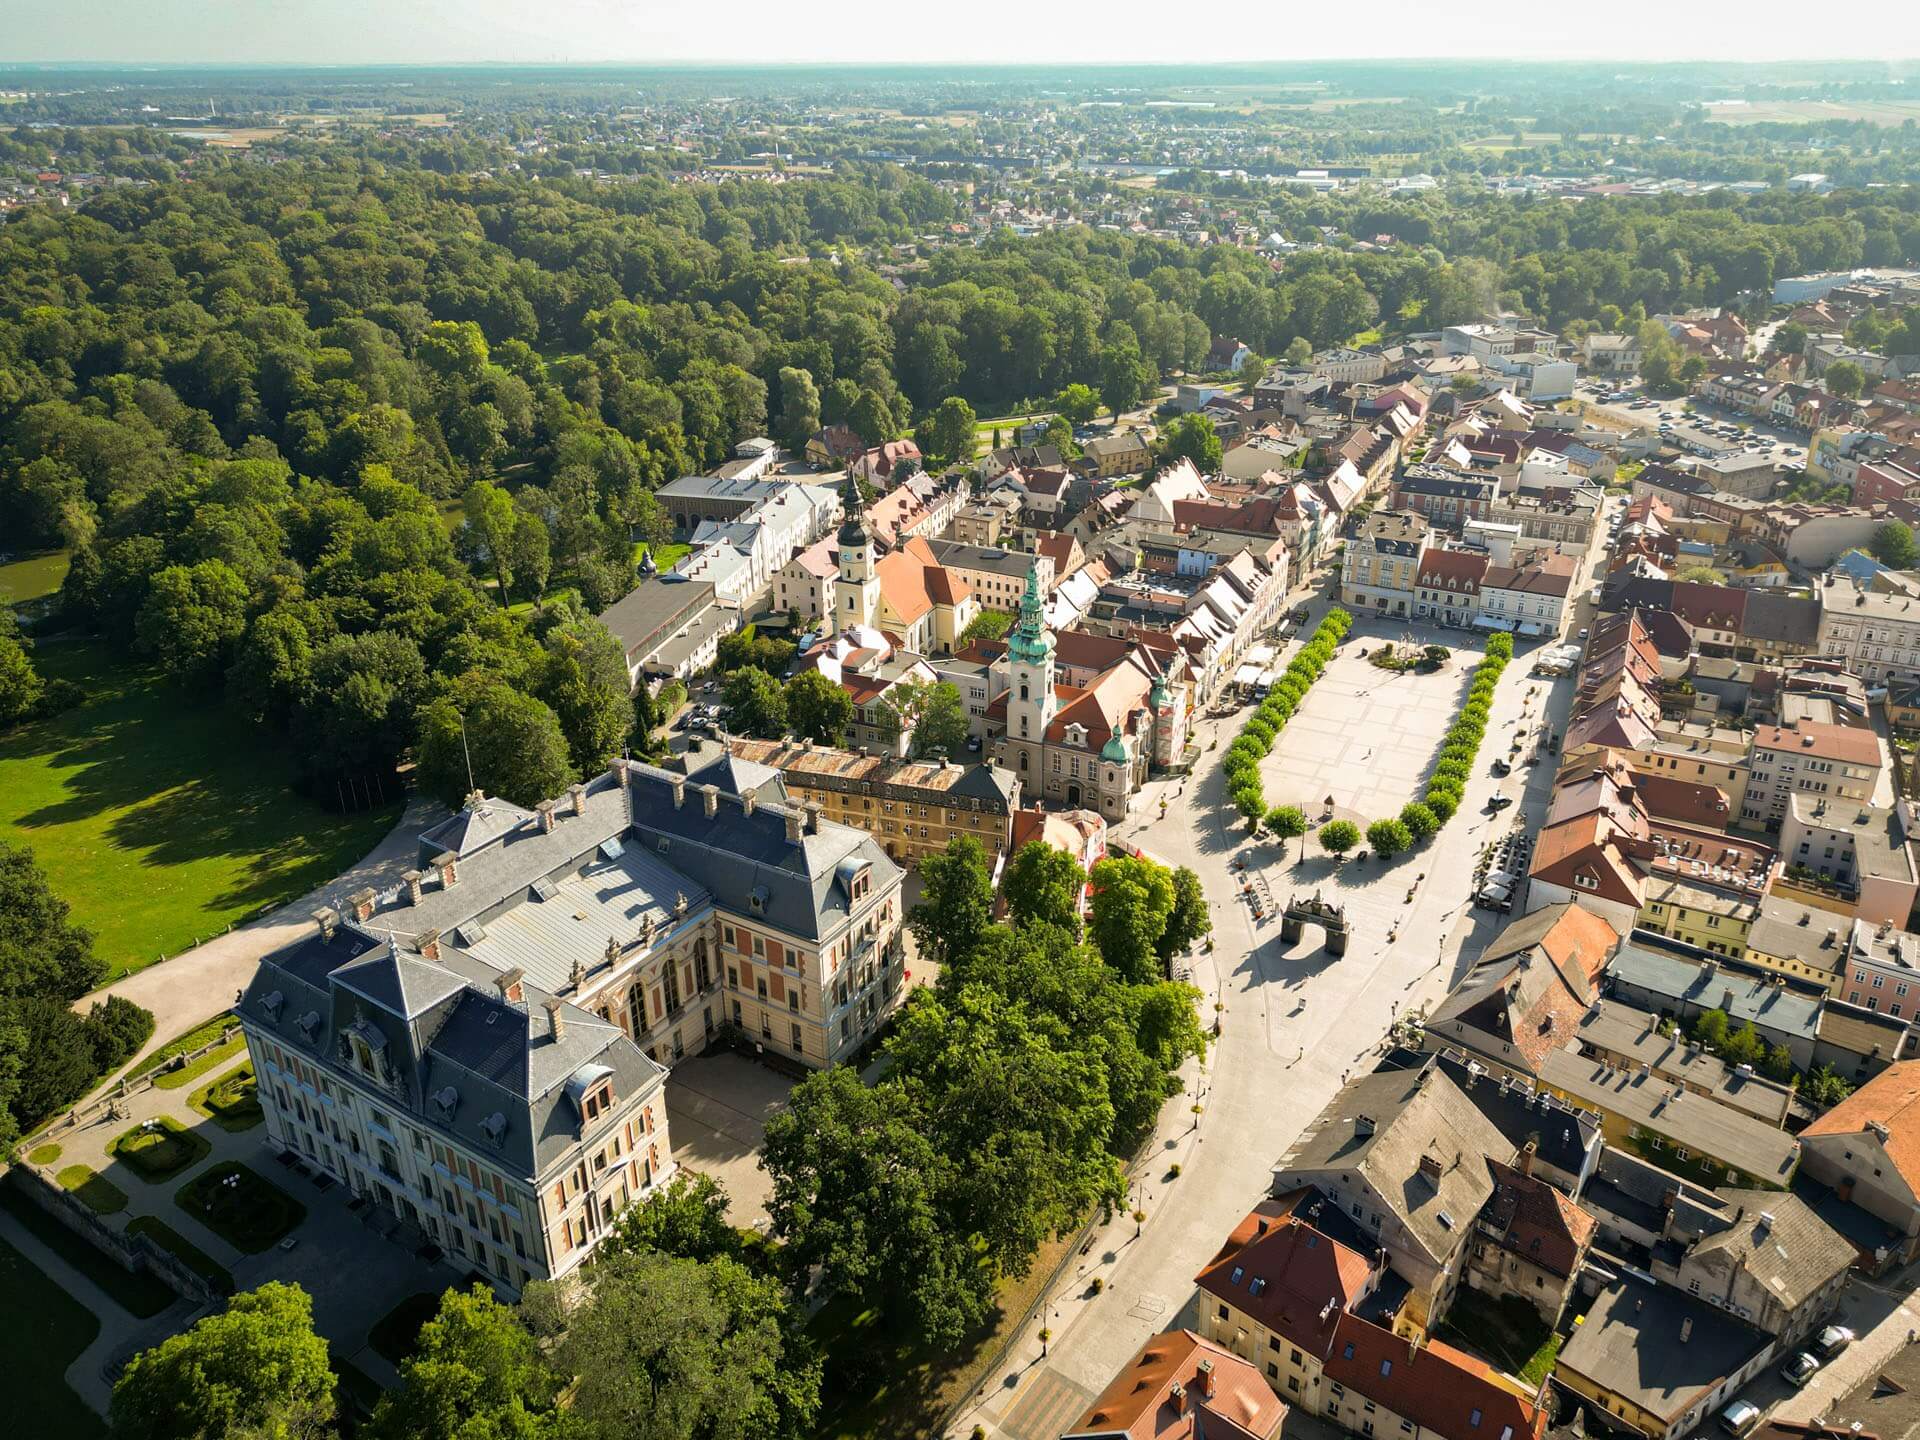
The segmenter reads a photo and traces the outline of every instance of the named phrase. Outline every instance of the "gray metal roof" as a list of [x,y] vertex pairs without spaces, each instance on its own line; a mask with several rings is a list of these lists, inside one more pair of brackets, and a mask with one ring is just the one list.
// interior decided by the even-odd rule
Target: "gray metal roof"
[[1600,1292],[1558,1356],[1558,1364],[1597,1383],[1604,1390],[1630,1399],[1636,1406],[1672,1421],[1771,1342],[1768,1336],[1712,1306],[1668,1288],[1625,1279]]
[[1629,943],[1622,946],[1609,965],[1609,974],[1620,982],[1673,1002],[1726,1010],[1735,1023],[1751,1019],[1757,1026],[1814,1039],[1821,1000],[1774,984],[1754,975]]

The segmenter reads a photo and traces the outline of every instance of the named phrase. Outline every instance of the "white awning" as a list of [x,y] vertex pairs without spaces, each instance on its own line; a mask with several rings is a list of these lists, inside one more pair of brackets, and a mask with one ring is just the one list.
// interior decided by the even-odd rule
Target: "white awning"
[[1513,623],[1503,618],[1485,614],[1481,614],[1475,617],[1474,623],[1475,627],[1488,630],[1511,631],[1515,628]]
[[1538,636],[1546,633],[1543,627],[1532,622],[1523,622],[1518,627],[1518,633],[1524,636]]

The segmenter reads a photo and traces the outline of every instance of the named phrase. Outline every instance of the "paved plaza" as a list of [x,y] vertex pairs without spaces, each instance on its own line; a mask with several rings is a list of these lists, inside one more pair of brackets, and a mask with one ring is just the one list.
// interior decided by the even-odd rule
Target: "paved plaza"
[[795,1082],[745,1056],[722,1052],[683,1060],[672,1069],[666,1086],[669,1127],[676,1162],[719,1181],[730,1198],[730,1218],[736,1226],[764,1229],[772,1179],[759,1167],[758,1154],[767,1121],[783,1107]]
[[1454,652],[1444,669],[1431,674],[1389,672],[1360,657],[1360,649],[1373,650],[1387,638],[1399,639],[1402,630],[1378,631],[1362,621],[1308,692],[1261,768],[1268,805],[1298,804],[1317,824],[1328,796],[1333,797],[1336,815],[1362,824],[1394,814],[1422,792],[1444,735],[1463,701],[1484,646],[1480,636],[1448,641]]

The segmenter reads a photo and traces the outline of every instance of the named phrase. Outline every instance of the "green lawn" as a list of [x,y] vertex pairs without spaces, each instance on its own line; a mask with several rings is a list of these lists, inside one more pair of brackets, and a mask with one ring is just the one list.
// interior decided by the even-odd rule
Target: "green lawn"
[[10,1246],[0,1241],[0,1291],[7,1299],[0,1307],[0,1348],[7,1355],[11,1381],[10,1423],[31,1436],[90,1437],[104,1434],[104,1425],[63,1380],[66,1369],[98,1334],[99,1322],[86,1308],[63,1292],[50,1278]]
[[216,1040],[228,1028],[237,1024],[232,1011],[226,1011],[203,1022],[165,1042],[127,1073],[129,1079],[136,1079],[158,1069],[176,1057],[188,1053]]
[[223,1129],[233,1133],[245,1131],[262,1122],[264,1115],[258,1098],[256,1077],[251,1064],[243,1064],[199,1089],[189,1097],[188,1105],[197,1112],[210,1118]]
[[45,1246],[94,1283],[132,1316],[143,1319],[159,1314],[179,1298],[172,1289],[148,1273],[130,1271],[7,1184],[0,1184],[0,1205]]
[[126,1226],[128,1233],[144,1235],[184,1263],[187,1268],[206,1279],[219,1294],[231,1295],[235,1288],[231,1273],[158,1218],[146,1215],[133,1217]]
[[[659,572],[663,573],[669,570],[692,551],[689,543],[676,542],[652,547],[655,564]],[[635,542],[633,560],[637,567],[649,549],[646,542]]]
[[244,1035],[236,1033],[227,1041],[218,1045],[177,1070],[168,1070],[155,1078],[155,1088],[166,1089],[183,1088],[202,1076],[231,1062],[235,1057],[247,1053]]
[[98,951],[118,976],[144,966],[328,881],[363,855],[390,829],[399,808],[337,816],[292,791],[296,763],[284,742],[219,706],[191,699],[157,673],[97,642],[42,640],[34,657],[45,676],[79,683],[90,698],[74,711],[0,735],[0,839],[29,845],[79,922],[95,932]]
[[112,1142],[108,1151],[145,1179],[156,1183],[172,1178],[206,1157],[211,1149],[209,1141],[167,1116],[161,1116],[132,1128]]
[[210,1168],[176,1192],[175,1201],[184,1210],[244,1253],[259,1253],[273,1246],[305,1218],[305,1206],[247,1167],[236,1162],[226,1162]]
[[64,549],[22,555],[0,562],[0,604],[15,605],[42,598],[57,591],[63,582],[69,567],[69,554]]
[[128,1200],[122,1189],[85,1164],[75,1164],[60,1170],[54,1178],[61,1187],[76,1194],[81,1201],[98,1214],[103,1215],[117,1213],[125,1209]]
[[39,1146],[30,1151],[27,1158],[33,1164],[43,1166],[50,1165],[59,1159],[63,1151],[58,1143],[47,1143]]
[[1531,1305],[1516,1297],[1507,1296],[1494,1300],[1464,1286],[1457,1291],[1446,1319],[1436,1333],[1446,1342],[1479,1355],[1530,1385],[1537,1385],[1551,1369],[1564,1338],[1550,1329]]

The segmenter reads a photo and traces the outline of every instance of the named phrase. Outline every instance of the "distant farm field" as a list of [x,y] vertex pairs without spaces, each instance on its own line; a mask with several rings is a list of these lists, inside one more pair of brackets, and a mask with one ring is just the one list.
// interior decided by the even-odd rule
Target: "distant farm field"
[[1920,121],[1920,101],[1904,102],[1882,101],[1841,102],[1815,100],[1735,102],[1711,102],[1705,106],[1709,119],[1735,125],[1770,123],[1804,123],[1830,120],[1867,122],[1886,127],[1897,127],[1911,120]]

